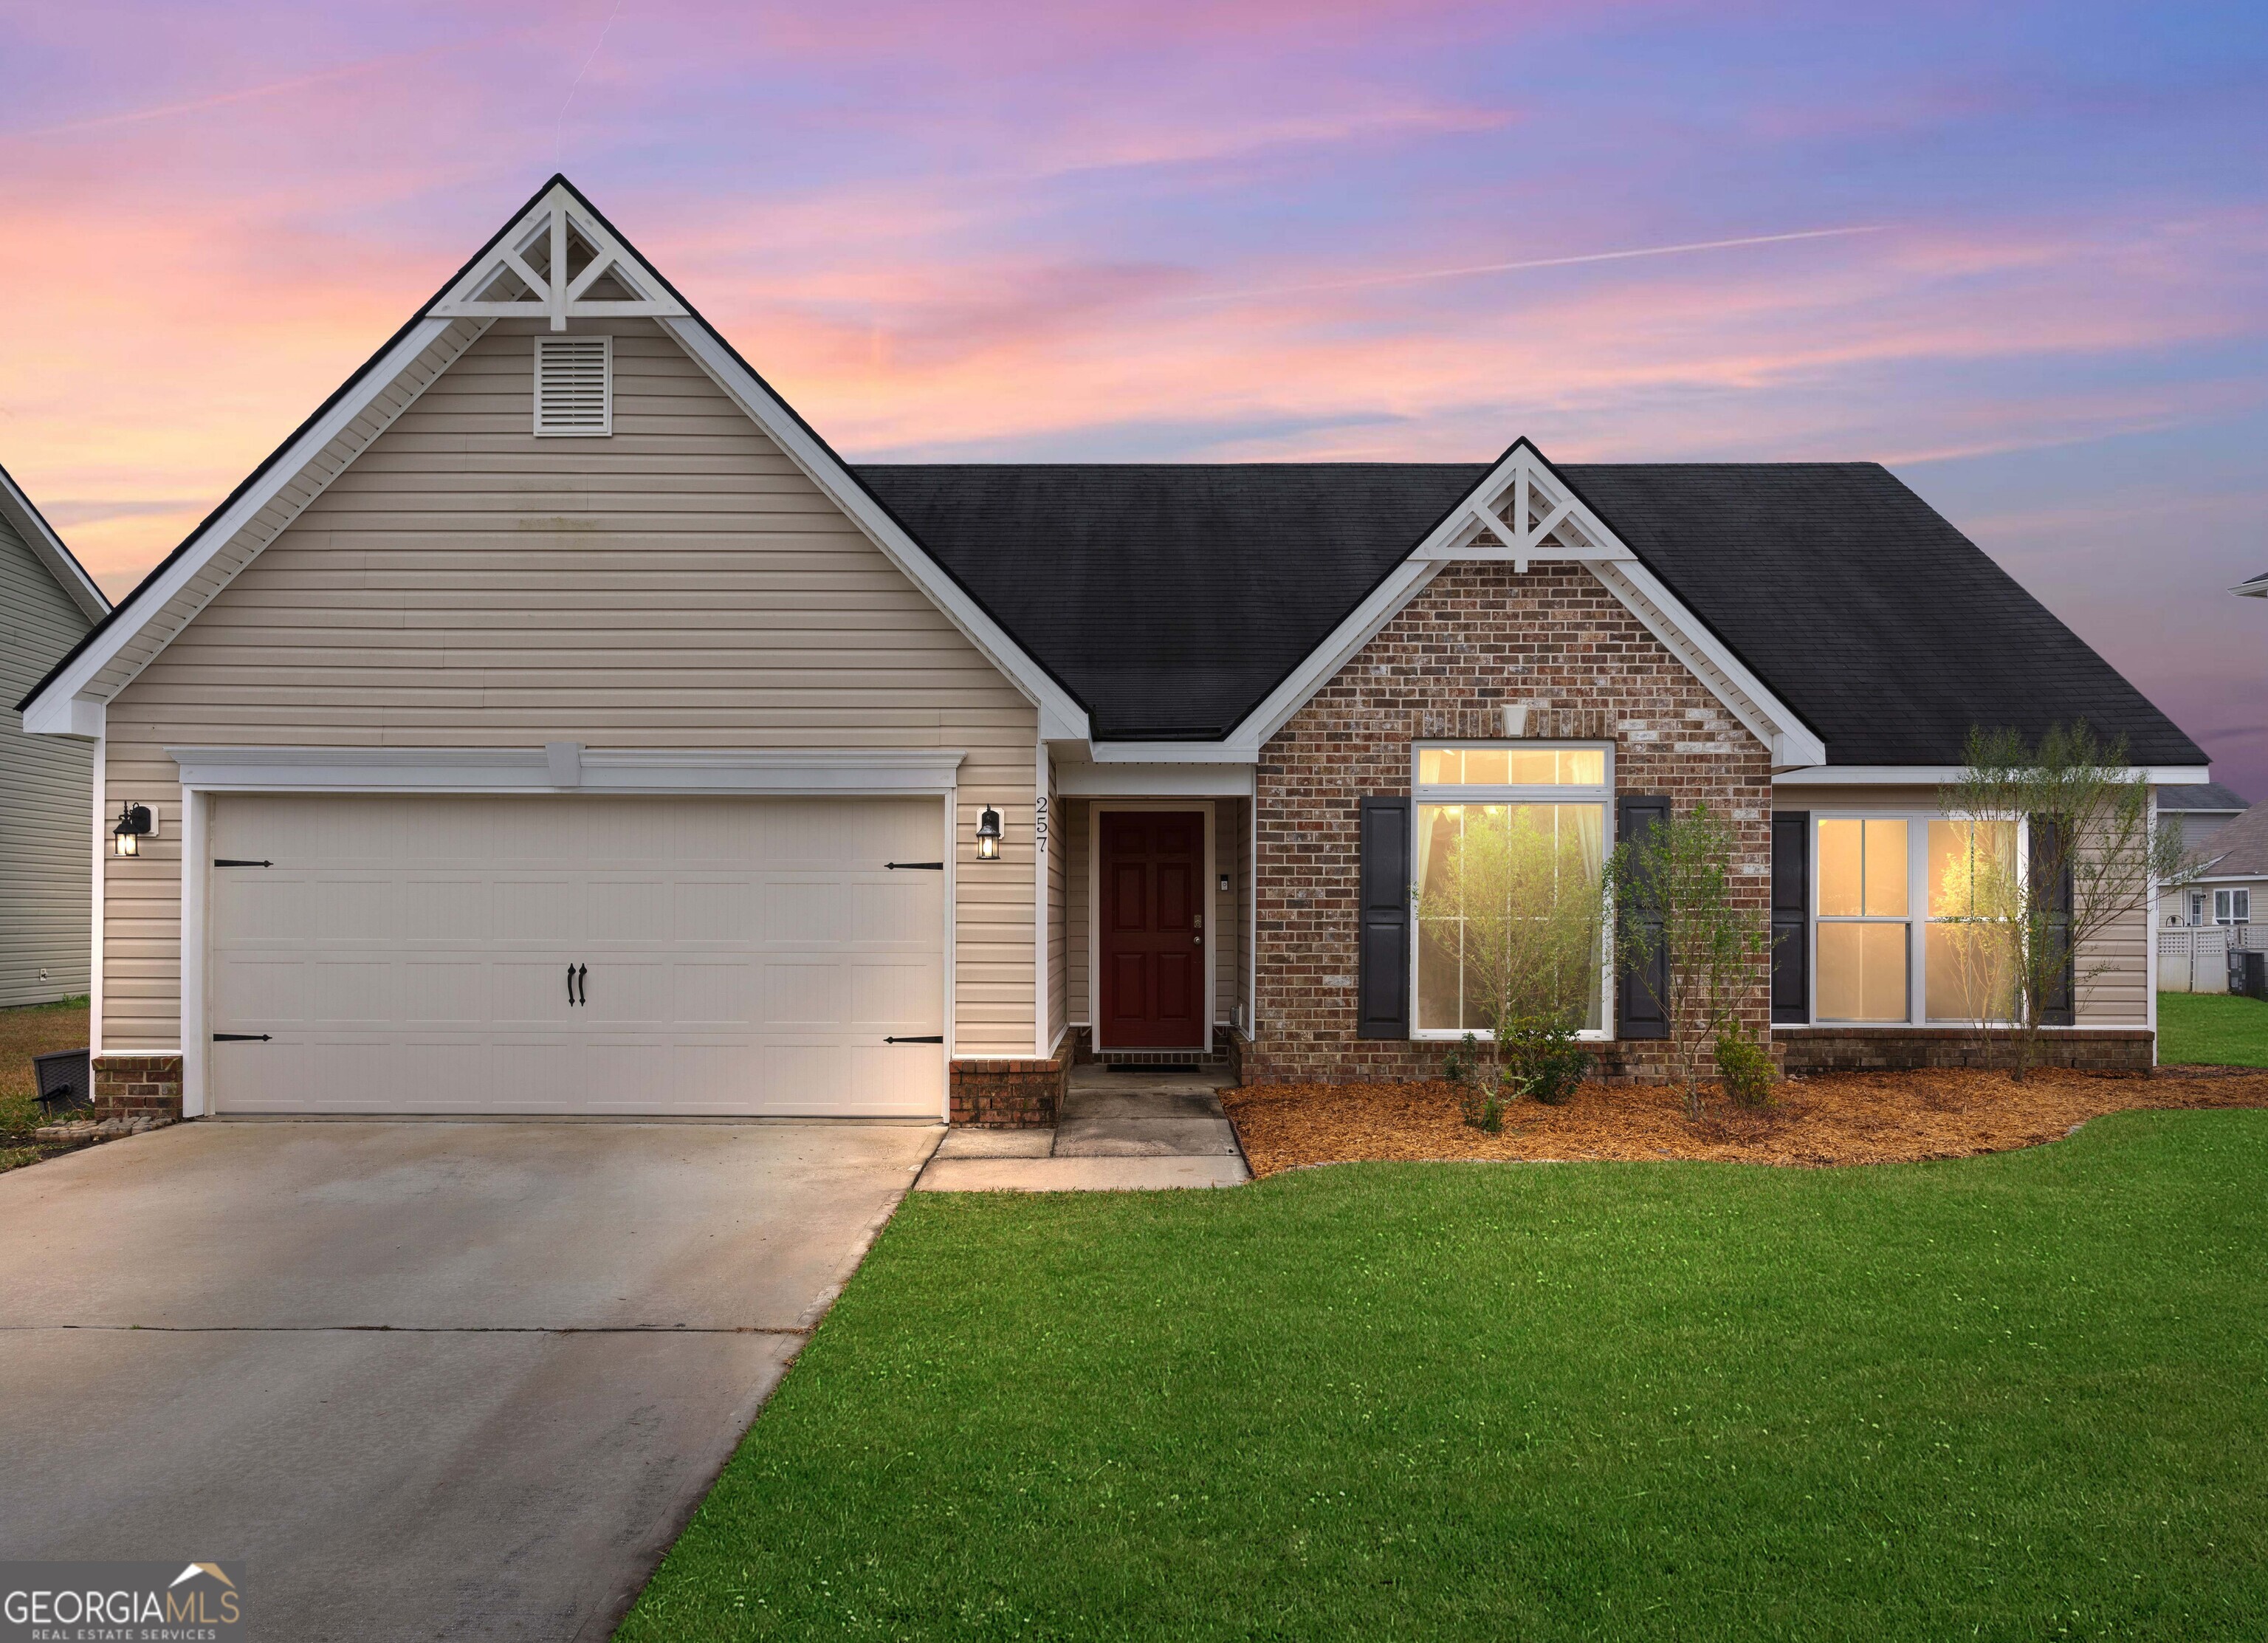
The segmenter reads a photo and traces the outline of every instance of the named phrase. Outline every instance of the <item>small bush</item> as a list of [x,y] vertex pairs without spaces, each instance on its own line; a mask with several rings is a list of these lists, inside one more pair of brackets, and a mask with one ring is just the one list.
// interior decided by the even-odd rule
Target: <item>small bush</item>
[[1547,1105],[1563,1104],[1571,1099],[1592,1065],[1592,1054],[1579,1046],[1574,1028],[1558,1020],[1528,1018],[1518,1021],[1506,1036],[1505,1057],[1520,1092]]
[[1715,1060],[1724,1090],[1732,1100],[1742,1107],[1759,1108],[1769,1105],[1774,1074],[1769,1051],[1763,1046],[1734,1030],[1719,1035],[1715,1045]]

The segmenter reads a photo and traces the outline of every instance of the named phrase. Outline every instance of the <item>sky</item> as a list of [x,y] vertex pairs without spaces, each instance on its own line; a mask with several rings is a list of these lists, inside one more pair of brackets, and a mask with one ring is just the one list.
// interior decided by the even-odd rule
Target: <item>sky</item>
[[1830,4],[1231,0],[1018,5],[881,0],[784,5],[634,0],[95,4],[0,9],[0,197],[12,254],[0,262],[0,457],[109,592],[123,593],[555,171],[563,169],[841,452],[861,460],[1486,460],[1524,432],[1557,460],[1881,460],[1955,523],[2169,712],[2248,799],[2268,799],[2268,604],[2226,592],[2268,560],[2268,7],[2251,4]]

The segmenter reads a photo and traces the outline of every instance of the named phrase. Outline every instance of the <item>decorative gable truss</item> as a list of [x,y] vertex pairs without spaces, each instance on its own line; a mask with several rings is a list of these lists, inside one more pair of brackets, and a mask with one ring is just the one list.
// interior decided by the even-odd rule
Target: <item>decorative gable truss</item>
[[684,317],[688,312],[562,182],[555,182],[487,255],[474,262],[426,312],[432,316],[491,319],[548,317],[552,331],[565,330],[569,318],[642,316],[656,318]]
[[1636,556],[1577,497],[1535,449],[1523,440],[1516,444],[1481,485],[1426,538],[1411,557],[1421,563],[1509,561],[1523,574],[1532,560],[1634,561]]
[[1466,561],[1510,562],[1522,574],[1534,561],[1581,562],[1653,635],[1677,655],[1738,720],[1768,748],[1776,770],[1824,764],[1825,745],[1581,500],[1543,456],[1523,437],[1368,596],[1222,743],[1128,743],[1096,746],[1096,760],[1186,763],[1204,759],[1256,762],[1269,739],[1448,564]]

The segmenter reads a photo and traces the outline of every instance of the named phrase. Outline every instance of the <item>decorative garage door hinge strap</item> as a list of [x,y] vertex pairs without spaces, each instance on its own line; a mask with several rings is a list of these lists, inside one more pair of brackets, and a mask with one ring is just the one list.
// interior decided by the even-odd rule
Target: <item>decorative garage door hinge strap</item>
[[237,867],[271,867],[273,864],[269,860],[258,860],[237,858],[216,858],[213,864],[217,868]]
[[215,1043],[239,1042],[271,1042],[270,1035],[263,1034],[216,1033],[211,1035]]
[[945,866],[943,861],[918,862],[904,862],[892,861],[886,864],[886,867],[890,870],[922,870],[942,871]]
[[886,1036],[885,1043],[888,1044],[912,1043],[934,1043],[940,1044],[944,1042],[942,1034],[939,1035]]

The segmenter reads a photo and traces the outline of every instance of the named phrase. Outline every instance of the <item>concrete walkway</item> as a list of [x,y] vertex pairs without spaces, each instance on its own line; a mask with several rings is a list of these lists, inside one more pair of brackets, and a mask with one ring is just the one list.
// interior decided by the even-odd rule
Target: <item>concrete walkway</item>
[[1227,1075],[1148,1069],[1118,1072],[1097,1065],[1075,1068],[1057,1128],[1051,1130],[990,1130],[968,1126],[949,1131],[916,1185],[917,1190],[1115,1190],[1239,1185],[1251,1178],[1218,1094]]

